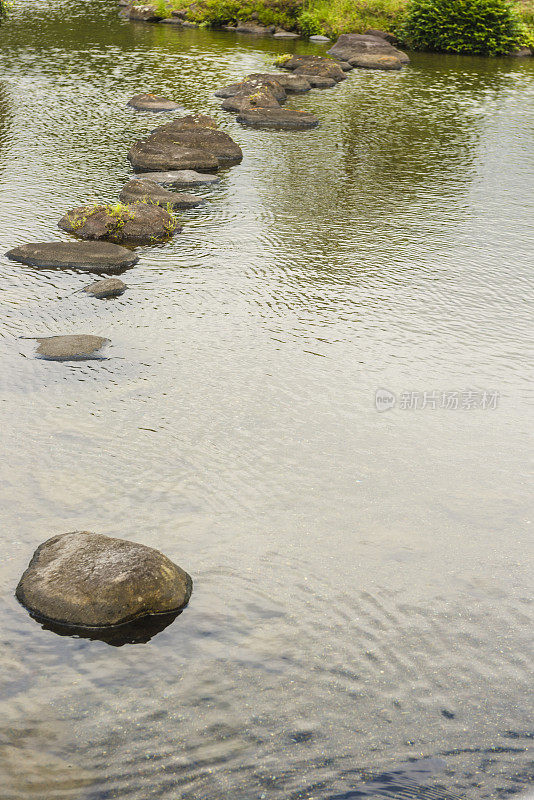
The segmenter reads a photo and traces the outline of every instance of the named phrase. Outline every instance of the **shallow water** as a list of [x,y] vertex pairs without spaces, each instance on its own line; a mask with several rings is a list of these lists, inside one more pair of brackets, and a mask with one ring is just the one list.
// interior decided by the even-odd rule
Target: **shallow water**
[[[212,112],[244,149],[244,163],[225,172],[218,187],[195,190],[209,202],[182,215],[185,232],[168,245],[139,249],[140,263],[122,276],[130,288],[122,297],[102,302],[74,292],[91,281],[83,273],[33,270],[0,257],[3,538],[0,759],[4,800],[218,799],[234,800],[384,796],[426,797],[503,798],[526,787],[532,777],[532,555],[527,466],[529,442],[528,305],[532,259],[532,140],[534,62],[418,55],[402,73],[353,72],[340,87],[290,100],[289,106],[316,112],[321,128],[301,133],[244,130],[211,94],[217,87],[259,69],[278,51],[325,52],[319,47],[125,22],[109,2],[65,3],[17,3],[0,31],[0,253],[25,242],[68,238],[55,228],[64,211],[90,199],[114,200],[131,171],[125,155],[131,143],[167,117],[128,111],[127,98],[147,90],[172,96],[192,111]],[[17,605],[13,590],[36,545],[53,534],[81,528],[133,539],[161,549],[191,573],[196,583],[189,608],[149,643],[118,647],[45,631]],[[106,361],[55,364],[35,359],[27,337],[87,332],[112,339]],[[482,405],[482,391],[499,392],[496,407],[467,409],[404,408],[424,393],[469,392],[459,403]],[[397,394],[396,408],[379,414],[374,406],[377,387]]]

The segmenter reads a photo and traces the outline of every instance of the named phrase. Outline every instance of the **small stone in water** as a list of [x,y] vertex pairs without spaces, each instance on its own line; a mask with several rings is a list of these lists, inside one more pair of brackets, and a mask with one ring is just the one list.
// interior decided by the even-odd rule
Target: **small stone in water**
[[42,337],[35,337],[36,341],[40,343],[36,351],[39,356],[49,360],[84,360],[100,357],[100,352],[103,348],[110,340],[106,338],[92,335],[58,335],[60,336]]
[[83,288],[83,291],[99,299],[110,297],[115,297],[121,295],[126,290],[127,286],[122,280],[115,278],[110,278],[98,281],[97,281]]

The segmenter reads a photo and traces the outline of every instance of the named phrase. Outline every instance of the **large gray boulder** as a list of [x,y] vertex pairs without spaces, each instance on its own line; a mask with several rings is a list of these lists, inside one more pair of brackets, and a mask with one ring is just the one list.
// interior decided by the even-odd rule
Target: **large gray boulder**
[[178,110],[182,108],[180,104],[166,98],[149,93],[141,94],[135,96],[128,101],[127,105],[139,111],[151,111],[155,112],[172,111]]
[[37,548],[16,589],[16,598],[37,618],[77,627],[100,628],[119,625],[154,614],[166,614],[180,610],[188,603],[192,589],[192,580],[186,572],[157,550],[141,544],[84,531],[77,531],[51,537]]
[[215,119],[200,115],[180,118],[158,127],[147,137],[137,142],[129,151],[128,158],[137,171],[158,171],[188,169],[206,172],[239,163],[243,156],[241,149],[227,133],[217,129]]
[[123,188],[119,196],[121,201],[125,203],[132,203],[136,202],[151,203],[164,207],[168,206],[175,209],[183,209],[192,208],[202,204],[204,200],[191,194],[185,193],[178,193],[166,190],[159,184],[153,181],[144,179],[134,179],[128,182]]
[[132,244],[151,244],[168,240],[174,233],[182,231],[175,217],[165,209],[153,204],[137,202],[128,204],[81,206],[70,211],[58,222],[58,227],[83,239],[102,239],[114,242],[126,242]]
[[360,34],[342,34],[332,48],[328,51],[328,55],[337,60],[351,63],[351,60],[355,57],[362,54],[375,55],[388,55],[397,57],[403,64],[409,63],[410,60],[408,55],[389,44],[385,39],[375,36]]
[[318,118],[308,112],[278,108],[258,108],[240,112],[237,117],[237,121],[242,124],[250,127],[271,129],[288,130],[299,130],[312,128],[317,126],[319,122]]
[[101,272],[108,273],[120,272],[136,264],[139,260],[137,256],[125,247],[102,241],[88,241],[86,242],[61,242],[31,243],[14,248],[5,254],[10,259],[36,268],[73,268],[97,273]]
[[73,335],[62,335],[46,337],[34,337],[39,344],[36,352],[42,359],[60,361],[98,359],[103,357],[103,349],[109,343],[108,339],[99,336],[80,334]]

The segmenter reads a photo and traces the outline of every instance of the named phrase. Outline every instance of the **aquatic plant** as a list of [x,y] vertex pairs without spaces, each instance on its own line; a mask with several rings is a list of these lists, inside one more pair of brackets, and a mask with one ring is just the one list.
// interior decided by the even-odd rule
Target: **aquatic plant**
[[515,7],[507,0],[410,0],[400,32],[402,37],[411,48],[419,50],[486,55],[493,56],[506,54],[528,42],[528,33]]

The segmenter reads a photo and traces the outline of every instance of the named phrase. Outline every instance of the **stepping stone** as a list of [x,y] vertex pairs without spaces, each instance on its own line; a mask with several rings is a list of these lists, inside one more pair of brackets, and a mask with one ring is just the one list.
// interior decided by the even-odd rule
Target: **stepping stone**
[[400,60],[395,56],[382,54],[383,55],[374,55],[362,53],[351,58],[350,63],[352,67],[357,68],[384,70],[401,70],[403,65]]
[[139,111],[152,111],[157,112],[183,110],[183,106],[173,101],[166,98],[154,95],[149,93],[137,95],[128,101],[127,105]]
[[245,125],[253,127],[292,130],[306,129],[316,127],[319,123],[318,118],[308,112],[278,108],[264,108],[245,111],[238,114],[237,121]]
[[338,60],[352,63],[353,58],[361,54],[376,55],[384,55],[395,56],[404,64],[409,63],[410,59],[408,55],[392,46],[390,43],[383,38],[377,36],[358,34],[341,34],[333,47],[327,51],[327,54]]
[[110,273],[119,272],[135,265],[139,260],[137,256],[126,248],[112,243],[96,241],[86,242],[64,242],[32,243],[11,249],[6,255],[10,259],[36,268],[74,268],[86,271]]
[[242,150],[230,136],[217,128],[216,120],[204,115],[193,116],[189,115],[172,121],[153,130],[149,136],[136,142],[129,151],[128,157],[136,171],[162,171],[178,169],[189,169],[208,172],[240,163],[243,157]]
[[68,212],[58,223],[58,227],[83,239],[95,240],[102,239],[114,242],[127,242],[131,244],[151,244],[166,241],[175,233],[179,233],[182,229],[173,215],[158,205],[137,202],[128,204],[96,205],[78,207]]
[[59,335],[61,336],[41,337],[34,337],[39,344],[36,353],[43,358],[49,360],[65,361],[70,360],[88,360],[102,357],[101,351],[110,340],[102,337],[90,335]]
[[176,170],[174,171],[148,172],[140,173],[136,178],[144,180],[149,180],[162,185],[169,185],[196,186],[217,184],[220,180],[218,176],[197,172],[193,170]]
[[332,78],[327,76],[319,75],[313,75],[303,74],[302,76],[308,81],[311,87],[323,89],[332,88],[336,85],[336,81]]
[[311,41],[318,42],[328,42],[330,41],[329,37],[322,35],[313,35],[309,37],[310,42]]
[[274,34],[274,38],[281,39],[293,39],[300,38],[299,34],[293,32],[287,31],[283,30],[285,31],[279,31],[275,33]]
[[34,617],[67,625],[94,628],[115,626],[155,614],[167,614],[178,611],[186,605],[192,592],[192,579],[186,572],[159,551],[141,544],[84,531],[76,531],[52,537],[38,547],[20,580],[16,590],[16,598]]
[[124,293],[127,287],[123,281],[117,278],[109,278],[103,280],[97,281],[83,288],[82,291],[83,291],[98,299],[102,299],[110,297],[116,297]]
[[142,202],[147,203],[153,203],[163,207],[170,206],[175,209],[185,209],[195,207],[204,203],[204,199],[187,193],[176,193],[162,188],[157,182],[146,180],[142,175],[140,179],[134,179],[128,182],[121,191],[120,200],[126,203]]

